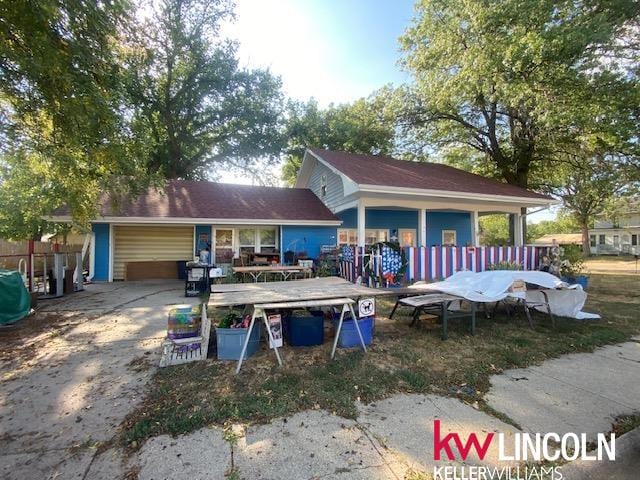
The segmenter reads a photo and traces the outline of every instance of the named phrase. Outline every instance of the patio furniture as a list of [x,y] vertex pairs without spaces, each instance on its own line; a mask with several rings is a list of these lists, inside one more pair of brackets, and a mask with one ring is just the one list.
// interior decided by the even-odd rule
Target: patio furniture
[[291,276],[302,275],[306,277],[310,277],[312,270],[311,268],[302,266],[290,266],[276,265],[274,266],[249,266],[233,267],[234,273],[238,273],[243,275],[248,274],[253,278],[254,282],[258,282],[262,278],[266,279],[267,275],[272,274],[275,276],[280,276],[282,280],[288,280]]
[[[512,291],[508,294],[507,299],[512,301],[517,306],[521,304],[530,327],[533,328],[533,321],[530,309],[538,309],[538,307],[544,308],[548,314],[551,320],[553,329],[555,326],[555,319],[552,313],[548,295],[548,289],[536,288],[529,290],[525,282],[523,286],[519,287],[517,292]],[[543,299],[537,300],[531,299],[531,296],[527,299],[527,291],[535,291],[541,293]],[[508,302],[504,302],[507,308],[507,314],[510,318],[511,312]],[[496,309],[499,303],[500,302],[496,302]]]
[[453,302],[464,300],[463,298],[457,296],[446,294],[435,293],[431,294],[416,296],[399,299],[396,305],[412,307],[413,311],[411,326],[417,326],[421,312],[437,315],[442,319],[442,340],[448,339],[448,321],[452,319],[463,318],[470,320],[470,329],[471,335],[475,335],[476,311],[476,302],[469,302],[471,306],[471,312],[466,312],[462,311],[458,312],[450,312],[449,308]]
[[166,338],[162,345],[162,354],[159,365],[161,368],[166,366],[177,365],[206,359],[207,357],[211,325],[207,315],[207,305],[202,303],[201,318],[201,324],[200,335],[195,337],[174,339]]

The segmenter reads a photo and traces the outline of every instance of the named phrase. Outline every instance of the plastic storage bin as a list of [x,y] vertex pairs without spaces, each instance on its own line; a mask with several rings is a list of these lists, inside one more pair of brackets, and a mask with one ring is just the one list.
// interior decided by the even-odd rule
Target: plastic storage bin
[[[353,321],[350,317],[349,319],[344,319],[338,342],[338,346],[341,348],[348,348],[361,346],[359,337]],[[358,320],[358,325],[360,329],[365,345],[370,345],[372,341],[373,335],[374,317],[365,317]],[[337,331],[339,320],[339,315],[338,318],[334,318],[333,321],[334,330]]]
[[312,315],[308,314],[305,316],[295,315],[285,318],[285,335],[287,335],[289,345],[294,346],[308,346],[321,345],[324,341],[324,315]]
[[[239,360],[242,349],[248,330],[241,328],[216,328],[217,358],[221,360]],[[261,336],[261,325],[256,321],[253,328],[246,352],[245,358],[252,356],[258,350]]]

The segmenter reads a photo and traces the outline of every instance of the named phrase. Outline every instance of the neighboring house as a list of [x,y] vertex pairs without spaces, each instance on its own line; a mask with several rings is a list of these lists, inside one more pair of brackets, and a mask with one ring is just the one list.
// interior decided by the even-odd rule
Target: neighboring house
[[337,230],[338,244],[364,246],[378,241],[397,240],[403,246],[464,245],[478,245],[478,217],[483,214],[508,213],[517,217],[516,245],[523,245],[520,208],[546,206],[556,202],[552,198],[533,192],[441,164],[403,161],[388,157],[345,153],[315,149],[307,149],[296,184],[297,188],[309,188],[344,222]]
[[[545,206],[555,202],[552,198],[440,164],[407,162],[379,156],[359,155],[313,149],[306,152],[295,188],[261,187],[173,180],[160,193],[152,189],[130,202],[119,202],[121,209],[115,209],[108,198],[103,198],[99,217],[92,223],[91,248],[91,275],[94,280],[124,280],[127,262],[152,261],[176,261],[192,259],[205,245],[211,249],[216,264],[227,265],[244,252],[284,255],[286,251],[305,252],[311,258],[317,258],[323,246],[364,245],[386,240],[398,240],[403,246],[450,245],[478,245],[478,215],[501,212],[512,214],[521,219],[520,208]],[[50,220],[60,222],[71,221],[68,212],[63,209],[54,213]],[[517,231],[516,244],[522,245],[522,232]]]
[[581,233],[561,233],[559,234],[547,234],[534,240],[531,244],[534,245],[547,246],[551,246],[554,241],[559,245],[563,246],[566,245],[577,245],[581,246],[583,241]]
[[622,213],[616,218],[610,218],[600,217],[595,220],[594,228],[589,231],[591,253],[596,254],[640,254],[640,203],[636,203],[634,208],[627,212]]

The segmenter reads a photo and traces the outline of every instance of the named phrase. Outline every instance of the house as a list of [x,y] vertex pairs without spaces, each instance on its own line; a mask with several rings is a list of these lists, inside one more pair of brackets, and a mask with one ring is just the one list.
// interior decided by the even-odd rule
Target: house
[[640,201],[631,202],[628,209],[622,212],[615,217],[610,217],[602,216],[595,219],[594,228],[589,230],[590,248],[592,254],[640,254]]
[[[210,247],[216,264],[226,268],[240,255],[254,253],[276,256],[283,262],[285,251],[304,252],[311,258],[316,258],[324,247],[332,248],[341,245],[368,245],[377,241],[396,240],[405,246],[448,245],[478,245],[478,217],[485,213],[509,213],[521,219],[521,208],[545,206],[555,202],[552,198],[440,164],[407,162],[386,157],[309,149],[305,154],[295,188],[249,186],[202,182],[170,180],[161,192],[152,189],[130,201],[120,202],[117,209],[107,196],[102,199],[99,215],[92,224],[91,243],[91,275],[94,280],[109,281],[126,279],[127,265],[140,261],[168,262],[192,259],[204,247]],[[55,212],[50,219],[57,222],[71,222],[68,211],[62,209]],[[520,229],[516,236],[516,245],[524,243]]]
[[307,149],[297,180],[296,188],[310,188],[343,223],[337,230],[338,244],[365,246],[378,241],[396,240],[403,246],[464,245],[479,245],[478,217],[483,214],[506,213],[516,216],[516,245],[523,245],[521,208],[547,206],[556,202],[551,198],[543,195],[441,164],[403,161],[383,156],[356,154],[315,149]]
[[[336,228],[342,223],[309,189],[297,189],[176,180],[170,180],[162,191],[151,189],[130,202],[121,202],[120,208],[116,208],[107,196],[102,199],[99,217],[92,223],[90,277],[97,281],[126,280],[127,262],[154,261],[159,262],[192,260],[204,246],[210,248],[215,263],[226,267],[243,253],[277,254],[290,249],[309,252],[309,256],[317,256],[323,244],[335,245]],[[58,222],[71,221],[67,211],[60,209],[51,218]]]

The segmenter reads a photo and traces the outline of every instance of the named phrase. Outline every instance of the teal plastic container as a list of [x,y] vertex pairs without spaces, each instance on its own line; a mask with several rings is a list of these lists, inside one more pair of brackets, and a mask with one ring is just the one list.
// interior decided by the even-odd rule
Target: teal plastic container
[[[217,356],[218,360],[239,360],[242,349],[248,330],[241,328],[216,328]],[[255,354],[259,347],[261,335],[261,325],[257,321],[254,325],[244,358],[247,358]]]

